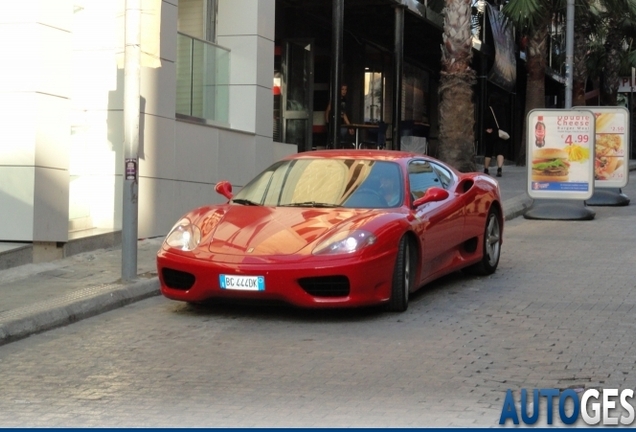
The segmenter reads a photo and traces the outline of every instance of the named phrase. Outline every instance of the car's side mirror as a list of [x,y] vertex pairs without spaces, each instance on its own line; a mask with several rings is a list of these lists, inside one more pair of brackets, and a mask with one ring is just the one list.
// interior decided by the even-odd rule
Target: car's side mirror
[[231,200],[233,196],[231,183],[228,181],[221,181],[217,183],[215,187],[215,191],[220,194],[227,198],[229,200]]
[[449,192],[443,188],[437,187],[430,187],[423,196],[417,199],[413,202],[413,206],[417,207],[430,202],[437,202],[445,200],[449,197]]

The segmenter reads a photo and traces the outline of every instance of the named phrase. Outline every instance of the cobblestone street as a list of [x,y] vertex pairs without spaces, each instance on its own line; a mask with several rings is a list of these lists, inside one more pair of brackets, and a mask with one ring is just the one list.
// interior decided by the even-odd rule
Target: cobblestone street
[[[65,327],[0,346],[0,426],[415,426],[497,426],[506,390],[544,388],[635,388],[635,335],[636,206],[621,207],[597,207],[594,221],[539,221],[517,218],[506,224],[501,265],[495,275],[481,279],[454,273],[413,295],[408,311],[400,315],[378,310],[318,311],[240,306],[192,307],[157,296]],[[633,180],[624,192],[634,200]]]

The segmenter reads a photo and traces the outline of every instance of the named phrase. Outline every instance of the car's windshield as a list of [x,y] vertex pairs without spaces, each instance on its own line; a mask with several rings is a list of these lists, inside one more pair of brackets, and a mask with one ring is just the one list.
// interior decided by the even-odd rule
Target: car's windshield
[[331,159],[317,158],[310,159],[287,160],[276,163],[260,174],[237,193],[232,202],[245,205],[245,203],[270,206],[327,207],[366,208],[386,208],[400,206],[403,200],[403,184],[399,166],[396,162],[352,159]]

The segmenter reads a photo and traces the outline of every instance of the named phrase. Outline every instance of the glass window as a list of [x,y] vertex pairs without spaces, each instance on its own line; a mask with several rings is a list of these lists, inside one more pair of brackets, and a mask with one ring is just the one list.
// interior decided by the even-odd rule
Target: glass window
[[216,39],[217,16],[218,8],[217,4],[218,0],[179,0],[178,7],[178,31],[193,37],[215,43]]
[[229,50],[207,42],[179,33],[177,47],[177,78],[176,113],[206,119],[223,123],[229,123],[229,77],[230,55]]
[[383,107],[382,109],[383,93],[383,77],[381,72],[365,71],[364,96],[364,122],[376,123],[382,121],[382,115]]
[[443,188],[446,189],[452,184],[453,179],[453,175],[450,171],[438,164],[432,163],[432,165],[437,174]]
[[225,125],[229,123],[229,90],[230,68],[230,51],[215,44],[216,39],[218,0],[179,0],[178,7],[177,76],[176,114],[194,117],[221,123]]
[[402,86],[402,119],[420,122],[427,120],[429,113],[429,73],[417,67],[405,63]]
[[393,207],[401,205],[403,201],[403,193],[402,180],[399,166],[392,162],[374,162],[370,171],[358,189],[352,193],[350,197],[346,202],[348,207],[380,208]]
[[297,160],[278,162],[260,174],[233,197],[235,201],[245,200],[262,205],[275,206],[323,207],[368,208],[383,208],[396,207],[402,204],[404,196],[400,168],[396,163],[384,161],[341,159],[306,158]]
[[436,186],[437,187],[443,187],[436,170],[434,170],[432,164],[424,160],[415,160],[410,163],[408,169],[409,177],[410,191],[414,199],[422,197],[430,187]]

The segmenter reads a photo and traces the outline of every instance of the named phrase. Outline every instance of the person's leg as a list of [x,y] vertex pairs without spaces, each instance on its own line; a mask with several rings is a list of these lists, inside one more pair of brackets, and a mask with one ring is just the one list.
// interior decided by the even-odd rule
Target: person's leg
[[347,144],[346,139],[347,133],[347,129],[341,127],[340,129],[340,133],[339,134],[340,140],[339,144],[337,148],[347,148],[346,146]]
[[491,134],[484,134],[487,135],[484,140],[484,173],[489,174],[489,168],[492,156],[498,154],[495,152],[494,143]]
[[491,159],[491,157],[484,156],[484,172],[488,174],[489,172],[489,167]]
[[497,166],[498,168],[502,168],[504,163],[504,156],[500,154],[498,155],[497,156]]

